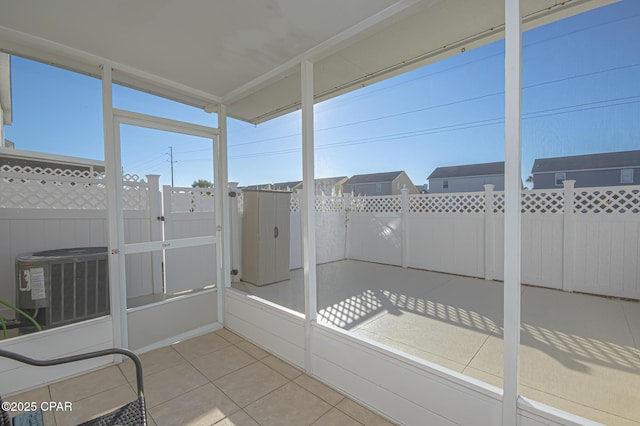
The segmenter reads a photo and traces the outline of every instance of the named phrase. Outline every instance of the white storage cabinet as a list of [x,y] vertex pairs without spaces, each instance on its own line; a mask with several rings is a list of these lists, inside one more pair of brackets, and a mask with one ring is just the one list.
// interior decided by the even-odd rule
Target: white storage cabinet
[[290,279],[289,263],[290,251],[290,192],[258,190],[243,190],[242,242],[242,280],[259,286],[267,284]]

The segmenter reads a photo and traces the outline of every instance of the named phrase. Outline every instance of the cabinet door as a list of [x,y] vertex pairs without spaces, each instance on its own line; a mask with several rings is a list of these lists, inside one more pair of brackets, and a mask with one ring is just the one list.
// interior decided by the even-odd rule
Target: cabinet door
[[277,238],[275,238],[274,281],[281,281],[290,279],[290,200],[291,196],[288,192],[283,194],[275,194],[278,199],[275,210],[275,225],[277,229]]
[[260,222],[259,227],[259,275],[257,284],[263,284],[270,283],[275,281],[275,268],[276,250],[274,234],[274,229],[276,221],[276,194],[269,192],[262,192],[260,196],[259,218]]
[[257,193],[248,191],[243,194],[244,200],[244,210],[242,218],[242,280],[256,284],[259,277],[259,264],[260,260],[259,245],[259,198]]

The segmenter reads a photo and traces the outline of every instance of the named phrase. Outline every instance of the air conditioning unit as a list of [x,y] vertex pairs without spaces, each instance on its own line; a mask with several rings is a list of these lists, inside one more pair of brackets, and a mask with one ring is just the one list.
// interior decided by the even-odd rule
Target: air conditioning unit
[[107,247],[84,247],[44,251],[16,257],[16,274],[17,284],[16,305],[29,314],[33,314],[41,326],[50,328],[110,314]]

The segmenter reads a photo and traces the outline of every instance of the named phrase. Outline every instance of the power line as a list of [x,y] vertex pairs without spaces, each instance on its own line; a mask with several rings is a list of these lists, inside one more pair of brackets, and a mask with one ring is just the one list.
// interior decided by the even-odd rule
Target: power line
[[[448,132],[458,130],[462,130],[504,123],[504,117],[495,117],[489,119],[460,123],[432,128],[424,129],[408,132],[390,134],[379,136],[350,140],[320,145],[316,149],[325,149],[371,143],[393,140],[404,139],[419,136]],[[632,104],[640,103],[640,96],[632,96],[626,97],[585,103],[562,107],[546,109],[523,114],[523,120],[559,115],[590,110],[607,108]],[[228,157],[231,159],[239,159],[265,156],[286,154],[300,152],[302,148],[290,148],[281,150],[233,156]],[[618,102],[608,105],[602,105],[602,103]]]
[[171,168],[171,185],[173,188],[174,184],[174,164],[178,161],[174,161],[173,156],[173,149],[170,145],[168,153],[167,153],[170,157],[168,161],[170,162]]
[[[319,132],[368,123],[385,119],[398,117],[425,111],[471,102],[504,94],[504,91],[500,91],[469,98],[467,98],[456,101],[435,105],[425,107],[377,117],[369,119],[346,123],[318,129],[315,131]],[[571,80],[588,77],[600,74],[621,70],[638,67],[640,63],[635,63],[607,69],[595,71],[538,83],[523,86],[522,91],[529,89]],[[231,145],[230,148],[289,138],[302,135],[300,132],[286,135],[252,141]]]
[[164,157],[165,154],[161,154],[157,156],[150,159],[144,160],[141,162],[134,162],[132,166],[131,165],[126,168],[133,168],[138,167],[143,165],[154,161],[162,157]]

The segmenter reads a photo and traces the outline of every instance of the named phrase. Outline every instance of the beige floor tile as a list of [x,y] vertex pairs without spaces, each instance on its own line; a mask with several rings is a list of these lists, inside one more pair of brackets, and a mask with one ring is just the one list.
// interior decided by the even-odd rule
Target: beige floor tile
[[151,415],[150,412],[147,412],[147,426],[157,426],[157,424]]
[[[143,375],[147,376],[184,362],[185,360],[175,349],[170,346],[168,346],[139,355],[143,368]],[[135,367],[132,361],[128,359],[119,365],[120,368],[124,374],[131,383],[135,383]]]
[[626,426],[638,426],[640,422],[627,419],[577,403],[542,392],[533,389],[526,386],[521,386],[521,394],[526,397],[553,407],[585,418],[605,425]]
[[253,357],[259,360],[268,356],[270,354],[259,347],[247,341],[244,341],[237,344],[236,346],[246,352]]
[[232,344],[215,333],[210,333],[201,336],[183,341],[173,345],[174,348],[184,357],[190,360],[203,356],[229,346]]
[[158,426],[190,425],[195,426],[207,426],[215,423],[239,410],[239,407],[230,400],[223,392],[218,389],[211,383],[208,383],[203,386],[181,395],[157,406],[150,410],[152,416],[155,420]]
[[215,424],[217,426],[261,426],[250,417],[245,411],[239,411]]
[[[3,397],[4,401],[9,402],[36,403],[38,408],[42,402],[54,401],[53,400],[50,395],[49,388],[48,386],[44,386],[6,398]],[[53,411],[43,412],[43,420],[46,425],[50,424],[55,425],[55,417]],[[12,418],[17,415],[22,413],[25,411],[11,411],[9,413]]]
[[187,363],[183,363],[163,371],[147,376],[144,381],[147,406],[150,409],[162,403],[172,399],[184,393],[200,387],[209,381],[191,365]]
[[215,381],[214,384],[224,392],[237,404],[242,407],[246,406],[285,384],[288,380],[283,376],[272,369],[261,363],[255,363],[227,375]]
[[530,287],[522,298],[522,324],[528,326],[524,331],[523,335],[532,334],[535,338],[545,340],[563,350],[565,345],[572,349],[574,344],[579,352],[580,342],[565,341],[563,336],[578,336],[589,340],[593,339],[613,345],[626,346],[633,346],[632,340],[628,327],[624,327],[626,320],[622,305],[619,300],[576,293],[570,293],[540,288]]
[[223,376],[246,366],[257,361],[257,360],[245,352],[234,346],[230,346],[207,355],[191,360],[191,364],[195,367],[210,380],[215,380]]
[[223,328],[217,331],[216,330],[216,334],[233,344],[241,343],[244,339],[226,328]]
[[292,380],[297,377],[303,373],[301,370],[282,360],[272,355],[270,355],[260,360],[265,364],[279,373],[286,377],[287,379]]
[[91,419],[110,412],[138,398],[128,383],[125,384],[88,397],[79,401],[73,402],[72,411],[59,411],[55,412],[56,421],[58,425],[74,425]]
[[297,426],[310,425],[331,409],[330,405],[294,383],[290,382],[285,385],[246,407],[245,411],[262,426],[282,426],[286,425]]
[[638,349],[638,357],[640,357],[640,301],[621,301],[622,306],[624,314],[629,326],[635,345],[636,349]]
[[336,406],[339,410],[363,424],[369,426],[389,426],[394,424],[375,413],[349,399],[345,398]]
[[307,390],[331,405],[335,405],[345,397],[328,386],[305,374],[303,374],[296,378],[294,382]]
[[499,377],[503,377],[503,341],[500,336],[492,335],[479,350],[478,352],[467,366]]
[[[566,352],[550,348],[538,340],[523,338],[520,353],[520,374],[521,384],[538,391],[602,411],[611,413],[640,422],[640,392],[634,391],[640,388],[640,369],[624,368],[618,365],[578,356],[570,351]],[[502,339],[493,335],[471,363],[470,367],[502,378]],[[577,340],[582,342],[583,348],[592,345],[604,349],[593,342]]]
[[[485,341],[490,333],[471,328],[459,327],[457,322],[450,322],[446,320],[410,313],[404,312],[400,315],[387,315],[365,326],[362,330],[368,331],[433,354],[443,358],[449,359],[459,364],[467,365]],[[446,315],[443,310],[442,316]]]
[[366,330],[357,330],[353,333],[358,336],[362,336],[369,339],[390,347],[407,353],[422,359],[445,367],[458,372],[462,372],[465,367],[465,365],[420,349],[410,345],[396,341],[386,336],[369,332]]
[[50,385],[50,392],[53,401],[69,401],[74,402],[105,391],[128,383],[125,377],[117,366],[111,366],[102,369]]
[[335,408],[333,408],[327,413],[322,416],[322,417],[312,424],[312,426],[361,426],[361,423],[348,416],[341,411]]
[[466,367],[462,373],[466,375],[491,385],[495,386],[499,388],[503,388],[503,378],[471,367]]

